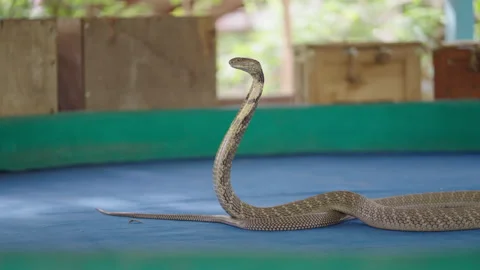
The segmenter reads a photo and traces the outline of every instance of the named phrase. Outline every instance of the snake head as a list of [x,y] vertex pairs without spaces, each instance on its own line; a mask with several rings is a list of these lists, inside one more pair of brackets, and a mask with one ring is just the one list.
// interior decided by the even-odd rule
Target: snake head
[[242,70],[252,75],[261,74],[263,74],[262,68],[260,63],[257,60],[249,58],[239,57],[235,57],[237,58],[232,58],[229,62],[229,63],[232,67],[237,69]]

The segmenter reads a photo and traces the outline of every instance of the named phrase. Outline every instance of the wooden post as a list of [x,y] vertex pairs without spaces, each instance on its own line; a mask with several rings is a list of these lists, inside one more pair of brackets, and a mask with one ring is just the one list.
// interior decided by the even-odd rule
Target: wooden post
[[283,8],[283,30],[282,51],[281,49],[282,57],[282,62],[281,91],[285,94],[291,94],[293,89],[293,66],[294,64],[292,46],[291,27],[290,4],[290,0],[282,0]]

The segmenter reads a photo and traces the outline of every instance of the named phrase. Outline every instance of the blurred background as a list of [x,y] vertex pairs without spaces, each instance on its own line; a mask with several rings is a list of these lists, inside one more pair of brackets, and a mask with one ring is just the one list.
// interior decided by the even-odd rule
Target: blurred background
[[[295,82],[294,65],[300,58],[294,47],[304,44],[311,44],[339,42],[408,42],[413,41],[422,43],[421,62],[421,87],[422,99],[427,100],[433,99],[433,64],[431,50],[437,49],[449,30],[446,2],[442,0],[418,0],[412,1],[392,0],[239,0],[46,0],[1,0],[0,5],[0,16],[5,19],[10,18],[48,18],[111,17],[122,18],[157,15],[162,16],[210,16],[214,19],[216,51],[216,96],[227,104],[236,103],[232,100],[244,96],[249,79],[228,67],[228,60],[235,56],[241,55],[257,58],[261,61],[268,79],[264,94],[275,102],[288,102],[297,93],[305,90]],[[70,42],[58,48],[62,57],[71,62],[78,57],[69,52],[67,47],[76,46]],[[75,35],[75,31],[67,26],[60,26],[59,35],[66,36]],[[472,6],[477,17],[480,10],[480,1],[474,0]],[[478,38],[480,31],[478,20],[474,24],[474,38]],[[62,71],[65,77],[72,77],[74,72]],[[70,64],[70,69],[74,69],[77,64]]]
[[373,228],[357,220],[315,230],[283,232],[252,232],[218,224],[157,220],[137,224],[121,218],[104,216],[95,210],[167,213],[225,214],[212,188],[211,168],[217,149],[249,88],[252,78],[227,64],[231,58],[241,56],[260,60],[267,80],[260,104],[236,155],[231,176],[236,193],[247,202],[257,206],[277,205],[334,190],[350,190],[372,198],[416,193],[457,190],[480,190],[480,124],[480,22],[480,0],[0,0],[0,199],[0,269],[65,269],[74,265],[81,269],[220,269],[317,269],[321,266],[333,269],[477,269],[480,264],[478,230],[435,233],[398,232]]

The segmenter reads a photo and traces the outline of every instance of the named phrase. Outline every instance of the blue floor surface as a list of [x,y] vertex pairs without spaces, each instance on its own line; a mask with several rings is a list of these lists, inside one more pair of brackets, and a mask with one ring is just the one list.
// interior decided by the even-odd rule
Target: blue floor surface
[[[177,249],[223,249],[229,246],[235,249],[249,249],[290,250],[294,249],[323,250],[355,250],[418,249],[467,248],[480,247],[480,230],[433,233],[398,232],[371,228],[358,221],[351,221],[335,226],[303,231],[277,232],[263,232],[245,231],[225,225],[175,221],[143,220],[144,224],[129,224],[127,218],[105,216],[95,211],[96,207],[112,211],[138,211],[143,212],[224,214],[212,189],[211,170],[212,160],[174,161],[70,168],[11,174],[0,174],[0,250],[46,250],[103,251],[134,249],[166,250]],[[372,198],[411,193],[454,190],[480,190],[480,155],[353,155],[349,156],[310,156],[236,159],[234,163],[232,175],[233,186],[242,199],[254,205],[265,206],[278,204],[333,190],[351,190]]]

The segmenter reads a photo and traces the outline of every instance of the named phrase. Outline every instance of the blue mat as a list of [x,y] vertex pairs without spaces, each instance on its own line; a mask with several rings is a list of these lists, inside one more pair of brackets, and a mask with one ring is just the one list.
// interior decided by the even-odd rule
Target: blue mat
[[[212,186],[211,174],[212,160],[197,160],[193,161],[174,161],[82,167],[0,175],[0,250],[41,250],[106,251],[136,249],[162,250],[183,249],[224,249],[228,246],[237,249],[299,250],[366,250],[456,248],[478,247],[480,239],[480,230],[436,233],[393,232],[369,227],[357,220],[326,228],[302,231],[278,232],[263,232],[245,231],[225,225],[174,221],[143,220],[144,224],[129,224],[127,218],[105,216],[95,211],[96,207],[112,211],[135,211],[146,212],[224,214],[216,199]],[[411,193],[454,190],[480,190],[480,155],[359,155],[278,157],[270,158],[244,158],[235,160],[232,173],[233,185],[238,195],[244,200],[255,205],[264,206],[278,204],[333,190],[351,190],[372,198]]]

